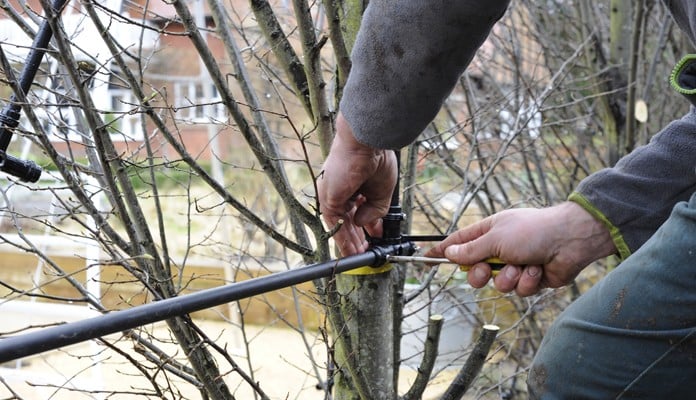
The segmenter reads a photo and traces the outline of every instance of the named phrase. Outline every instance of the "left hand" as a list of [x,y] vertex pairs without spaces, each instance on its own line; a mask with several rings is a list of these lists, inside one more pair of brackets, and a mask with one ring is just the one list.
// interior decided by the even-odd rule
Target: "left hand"
[[318,196],[322,215],[330,230],[342,220],[342,225],[333,237],[342,255],[347,256],[366,251],[368,246],[363,229],[364,227],[372,237],[382,237],[381,219],[388,211],[397,178],[397,166],[396,157],[393,151],[373,148],[360,142],[355,138],[347,121],[339,113],[336,123],[336,134],[323,168],[323,172],[318,182]]

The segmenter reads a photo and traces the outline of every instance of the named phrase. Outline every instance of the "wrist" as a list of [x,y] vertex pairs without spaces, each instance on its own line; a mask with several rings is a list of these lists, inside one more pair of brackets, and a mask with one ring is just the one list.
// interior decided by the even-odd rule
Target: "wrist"
[[620,229],[612,223],[610,219],[599,209],[594,206],[584,195],[576,191],[572,193],[568,198],[568,200],[578,204],[580,206],[588,213],[592,215],[597,220],[604,224],[609,231],[612,240],[616,250],[616,253],[622,260],[630,256],[631,251],[626,242]]
[[356,138],[350,125],[340,112],[336,120],[336,131],[334,139],[334,146],[341,146],[345,151],[365,155],[378,156],[384,153],[384,149],[376,148],[361,142]]
[[599,259],[616,253],[617,250],[607,226],[577,203],[571,201],[567,201],[556,206],[558,212],[556,224],[566,233],[563,234],[564,240],[563,246],[570,250],[568,256],[573,259],[574,264],[585,266]]

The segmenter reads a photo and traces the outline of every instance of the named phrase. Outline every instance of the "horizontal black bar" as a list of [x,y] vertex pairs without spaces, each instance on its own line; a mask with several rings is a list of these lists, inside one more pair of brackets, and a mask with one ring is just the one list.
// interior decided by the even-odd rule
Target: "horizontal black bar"
[[361,254],[301,267],[190,294],[161,300],[124,310],[111,312],[103,315],[15,336],[8,337],[0,340],[0,363],[6,362],[114,333],[125,331],[144,325],[187,314],[256,295],[329,276],[366,266],[378,267],[386,263],[386,255],[411,255],[415,249],[412,242],[375,248]]
[[402,238],[403,241],[416,242],[437,242],[445,240],[449,236],[445,235],[403,235]]

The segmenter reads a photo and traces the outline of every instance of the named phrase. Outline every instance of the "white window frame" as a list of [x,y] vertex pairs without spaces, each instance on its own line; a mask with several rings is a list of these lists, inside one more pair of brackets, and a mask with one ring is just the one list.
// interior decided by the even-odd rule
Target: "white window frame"
[[[226,111],[224,106],[221,102],[221,97],[215,86],[212,82],[204,82],[198,79],[186,79],[174,82],[175,106],[177,110],[176,114],[178,119],[186,122],[197,123],[215,123],[226,119]],[[205,84],[210,85],[210,99],[205,94]]]
[[136,112],[139,104],[135,98],[132,92],[126,89],[108,89],[110,111],[114,117],[114,120],[108,121],[113,141],[137,141],[142,140],[144,136],[141,127],[141,116],[139,112]]

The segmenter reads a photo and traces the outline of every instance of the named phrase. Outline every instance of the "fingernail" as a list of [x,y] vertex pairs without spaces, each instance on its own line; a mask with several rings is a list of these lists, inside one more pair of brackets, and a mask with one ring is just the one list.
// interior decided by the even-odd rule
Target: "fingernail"
[[512,279],[517,279],[519,275],[519,273],[518,268],[514,267],[506,267],[504,273],[507,278]]
[[460,245],[452,245],[446,248],[445,247],[444,253],[445,257],[451,259],[457,258],[457,255],[459,252]]
[[527,274],[531,277],[535,277],[539,276],[542,272],[541,268],[539,266],[533,265],[535,266],[530,266],[526,268],[526,270]]
[[489,277],[487,273],[484,268],[474,268],[472,272],[475,279],[479,281],[483,281],[489,278]]

